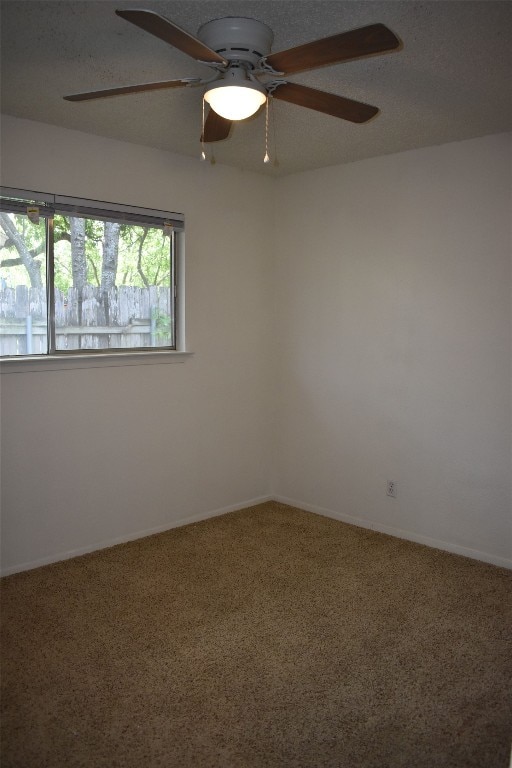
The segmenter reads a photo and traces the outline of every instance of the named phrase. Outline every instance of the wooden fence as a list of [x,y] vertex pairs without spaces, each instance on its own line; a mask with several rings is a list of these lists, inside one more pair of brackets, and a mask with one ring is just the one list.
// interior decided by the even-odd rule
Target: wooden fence
[[[77,288],[70,288],[66,293],[55,290],[55,314],[56,346],[57,350],[81,350],[169,346],[173,338],[170,287],[151,286],[144,288],[125,286],[114,287],[105,294],[97,286],[86,285],[81,294]],[[46,289],[23,286],[12,288],[0,286],[0,355],[43,354],[47,352]]]

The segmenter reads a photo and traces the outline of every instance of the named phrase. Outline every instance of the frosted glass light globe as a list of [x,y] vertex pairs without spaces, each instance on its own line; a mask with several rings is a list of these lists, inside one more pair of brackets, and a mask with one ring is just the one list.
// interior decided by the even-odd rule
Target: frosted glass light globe
[[259,108],[266,102],[266,94],[258,89],[250,86],[221,85],[207,91],[204,97],[214,111],[222,117],[228,120],[242,120],[247,118],[256,113]]

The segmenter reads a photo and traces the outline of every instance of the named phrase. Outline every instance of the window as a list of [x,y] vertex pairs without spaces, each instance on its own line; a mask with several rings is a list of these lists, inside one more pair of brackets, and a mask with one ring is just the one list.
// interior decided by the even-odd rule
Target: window
[[0,192],[0,355],[6,357],[104,353],[157,350],[176,350],[179,330],[177,326],[177,244],[183,230],[183,217],[177,214],[2,188]]

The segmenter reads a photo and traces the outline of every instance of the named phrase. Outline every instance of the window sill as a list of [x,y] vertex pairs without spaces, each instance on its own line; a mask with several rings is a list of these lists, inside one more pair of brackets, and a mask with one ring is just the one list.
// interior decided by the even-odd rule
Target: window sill
[[195,353],[180,351],[158,351],[136,352],[132,351],[111,353],[101,353],[54,355],[9,358],[1,359],[0,364],[0,374],[6,374],[63,370],[86,369],[92,368],[171,364],[183,363]]

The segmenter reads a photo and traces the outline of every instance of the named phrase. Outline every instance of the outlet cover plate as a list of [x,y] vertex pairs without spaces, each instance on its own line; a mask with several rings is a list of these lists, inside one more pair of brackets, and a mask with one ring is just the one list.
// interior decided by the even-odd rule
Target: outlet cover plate
[[397,485],[395,481],[388,481],[387,484],[387,495],[392,497],[395,498],[397,497]]

